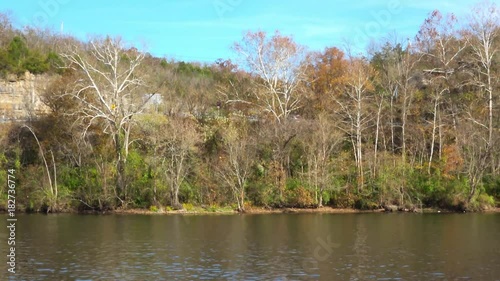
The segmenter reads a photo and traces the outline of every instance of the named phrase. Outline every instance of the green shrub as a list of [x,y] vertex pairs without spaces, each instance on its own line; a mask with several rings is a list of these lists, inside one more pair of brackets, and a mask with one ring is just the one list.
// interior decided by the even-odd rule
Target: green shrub
[[46,72],[49,68],[49,64],[43,59],[39,53],[32,53],[25,59],[22,65],[23,69],[28,71],[31,73],[36,74],[40,74]]
[[495,176],[491,175],[490,175],[483,177],[483,182],[485,191],[487,194],[492,196],[498,200],[500,200],[500,175]]
[[220,207],[216,204],[212,204],[206,209],[210,212],[217,212],[217,211],[219,208]]
[[190,211],[194,210],[194,208],[193,204],[189,203],[183,203],[182,205],[184,210],[185,209],[186,211]]
[[484,193],[482,193],[470,204],[468,209],[471,211],[483,211],[495,206],[495,199],[491,196]]
[[248,189],[247,196],[248,200],[252,202],[257,206],[269,206],[273,205],[276,201],[275,200],[275,193],[274,188],[271,184],[264,182],[259,181],[251,184],[251,188]]
[[314,198],[314,194],[312,193],[310,189],[306,188],[300,180],[291,178],[287,182],[287,188],[285,194],[285,201],[287,206],[294,207],[301,207],[299,208],[309,207],[313,206],[315,202]]
[[334,191],[325,191],[322,193],[323,201],[323,205],[325,205],[325,206],[329,204],[332,196],[332,192]]
[[359,210],[374,210],[378,208],[379,206],[378,204],[371,199],[369,198],[359,198],[355,200],[354,207]]
[[355,199],[352,193],[347,194],[343,193],[345,194],[333,194],[332,199],[331,198],[334,207],[343,208],[353,208],[355,205]]
[[179,200],[182,202],[196,202],[197,198],[196,189],[189,181],[186,180],[181,183],[181,185],[179,189]]
[[64,71],[62,67],[64,64],[62,60],[59,56],[58,54],[53,51],[49,51],[45,60],[45,62],[47,65],[50,71],[51,71],[55,73],[62,74]]
[[8,59],[10,63],[13,67],[18,67],[22,65],[22,61],[28,56],[29,51],[23,39],[19,36],[15,36],[11,41],[9,44],[7,49]]

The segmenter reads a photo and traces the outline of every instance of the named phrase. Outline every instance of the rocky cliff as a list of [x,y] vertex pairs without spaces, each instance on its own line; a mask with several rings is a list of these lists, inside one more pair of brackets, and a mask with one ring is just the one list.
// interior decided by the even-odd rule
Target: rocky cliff
[[45,89],[51,81],[50,77],[46,75],[34,75],[27,72],[21,77],[10,76],[4,80],[0,80],[0,123],[8,122],[23,121],[35,116],[48,112],[48,108],[41,101],[40,95]]

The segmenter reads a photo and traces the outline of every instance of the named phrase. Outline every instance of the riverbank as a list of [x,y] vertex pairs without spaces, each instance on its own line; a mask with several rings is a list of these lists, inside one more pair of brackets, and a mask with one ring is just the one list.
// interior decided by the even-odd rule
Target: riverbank
[[[314,208],[273,208],[253,207],[246,210],[243,214],[268,214],[293,213],[301,214],[306,213],[333,214],[373,213],[385,213],[383,212],[391,213],[382,208],[371,210],[362,210],[350,208],[334,208],[330,207]],[[194,214],[204,215],[215,214],[242,214],[238,211],[225,208],[210,210],[200,209],[193,210],[158,210],[154,211],[145,209],[118,209],[104,213],[115,214],[133,214],[156,215]],[[408,211],[397,211],[393,213],[459,213],[451,210],[429,208],[424,208],[424,209],[412,212]],[[500,208],[492,208],[478,213],[500,213]]]
[[[103,215],[114,214],[135,215],[133,214],[150,215],[182,215],[186,214],[199,215],[214,215],[249,214],[295,214],[313,213],[324,214],[343,214],[366,213],[464,213],[462,212],[446,209],[430,208],[426,208],[415,210],[389,210],[386,208],[381,208],[370,210],[363,210],[351,208],[336,208],[332,207],[310,208],[278,208],[252,207],[245,210],[245,212],[239,212],[229,207],[217,207],[211,208],[193,207],[195,208],[176,210],[162,208],[158,209],[141,209],[137,208],[127,209],[120,209],[101,211],[97,211],[87,210],[82,212],[73,210],[65,210],[49,213],[94,214],[101,214]],[[480,211],[472,212],[470,213],[500,213],[500,207],[495,207]],[[7,212],[4,210],[0,210],[0,215]],[[33,212],[18,211],[16,212],[25,213],[31,213]]]
[[[243,214],[269,214],[290,213],[335,213],[339,214],[346,213],[369,213],[384,212],[384,209],[368,210],[360,210],[349,208],[334,208],[330,207],[314,208],[272,208],[254,207],[246,210]],[[193,210],[155,210],[155,211],[144,209],[119,209],[111,211],[108,213],[123,214],[144,214],[149,215],[164,214],[168,215],[169,214],[242,214],[236,210],[225,208],[207,210],[200,208]]]

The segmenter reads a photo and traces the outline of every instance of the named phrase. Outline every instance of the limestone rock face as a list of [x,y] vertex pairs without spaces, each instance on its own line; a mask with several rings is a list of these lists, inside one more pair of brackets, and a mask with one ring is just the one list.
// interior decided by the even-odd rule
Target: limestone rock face
[[10,76],[5,80],[0,80],[0,123],[22,121],[41,115],[45,114],[49,112],[49,108],[42,103],[40,96],[52,80],[51,76],[43,75],[34,75],[28,72],[26,72],[24,76],[18,78]]

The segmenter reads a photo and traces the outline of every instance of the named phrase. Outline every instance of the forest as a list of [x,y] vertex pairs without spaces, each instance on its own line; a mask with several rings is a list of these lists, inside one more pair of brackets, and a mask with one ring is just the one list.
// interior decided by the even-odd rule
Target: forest
[[96,36],[86,41],[52,31],[29,27],[15,29],[7,13],[0,14],[0,79],[20,79],[27,72],[48,77],[50,83],[39,87],[41,98],[48,111],[23,122],[0,123],[0,209],[7,206],[8,170],[16,169],[16,208],[29,212],[108,211],[122,209],[145,209],[153,211],[227,208],[243,212],[253,207],[274,208],[316,208],[324,206],[369,210],[391,205],[410,210],[428,207],[462,211],[479,211],[500,205],[500,120],[499,116],[500,56],[500,19],[497,5],[481,3],[464,18],[434,11],[424,20],[414,39],[391,35],[371,43],[365,54],[355,54],[349,46],[332,46],[320,51],[312,51],[296,42],[293,37],[279,32],[248,31],[227,50],[237,55],[238,60],[220,59],[210,64],[176,61],[153,56],[118,37]]

